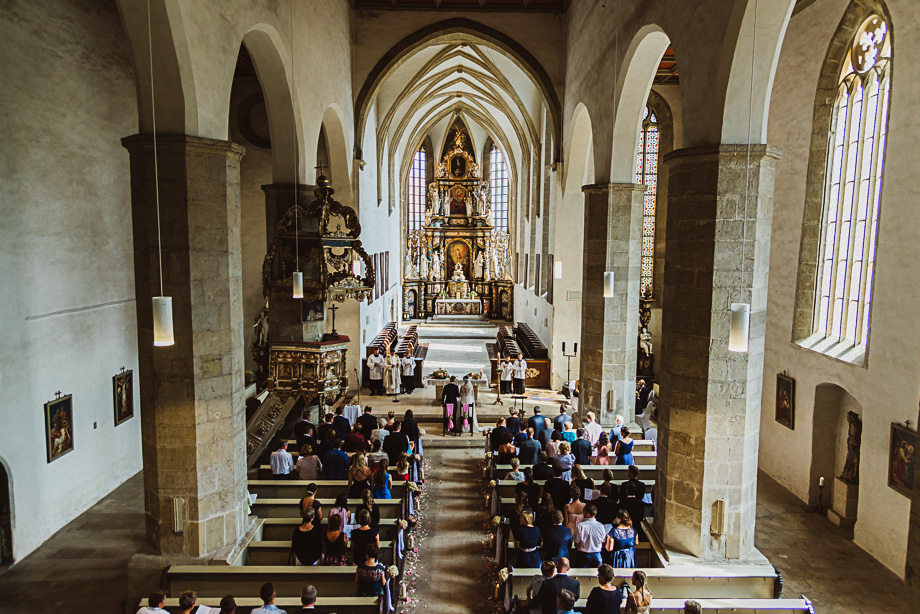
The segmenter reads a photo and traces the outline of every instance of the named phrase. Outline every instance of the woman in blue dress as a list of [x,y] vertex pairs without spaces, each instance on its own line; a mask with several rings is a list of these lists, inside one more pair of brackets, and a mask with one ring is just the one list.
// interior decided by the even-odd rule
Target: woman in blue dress
[[617,442],[615,450],[616,461],[615,465],[633,465],[634,463],[632,451],[635,441],[631,438],[629,428],[625,426],[621,428],[621,439]]
[[516,567],[527,568],[539,568],[542,564],[542,559],[539,549],[542,534],[539,528],[534,526],[533,519],[533,514],[530,510],[526,510],[521,516],[520,522],[521,526],[518,532],[517,541],[517,547],[518,551]]
[[617,568],[636,568],[635,550],[636,532],[632,525],[632,521],[628,513],[624,510],[620,510],[617,515],[617,526],[611,529],[606,538],[604,549],[610,558],[612,567]]
[[373,478],[373,484],[374,488],[373,495],[375,499],[391,499],[391,492],[392,478],[388,471],[388,460],[381,460],[377,462],[376,472]]

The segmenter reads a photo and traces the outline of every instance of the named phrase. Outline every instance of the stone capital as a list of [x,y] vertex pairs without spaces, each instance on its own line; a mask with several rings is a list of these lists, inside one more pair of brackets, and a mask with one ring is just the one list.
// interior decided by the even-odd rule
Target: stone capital
[[[234,142],[186,135],[166,134],[157,134],[156,139],[157,152],[170,153],[183,152],[214,155],[223,155],[238,162],[245,154],[245,147]],[[122,139],[122,145],[132,153],[152,151],[154,143],[152,134],[135,134]]]
[[644,194],[647,188],[646,185],[630,183],[605,183],[601,184],[590,184],[582,186],[582,192],[587,195],[596,194],[600,194],[612,192],[626,192],[637,191]]
[[781,159],[783,155],[783,150],[777,146],[766,144],[751,144],[749,152],[747,144],[721,144],[678,149],[662,156],[661,160],[662,164],[670,166],[674,164],[693,159],[699,162],[709,160],[714,162],[720,159],[731,158],[746,158],[749,154],[752,160],[766,158],[777,160]]

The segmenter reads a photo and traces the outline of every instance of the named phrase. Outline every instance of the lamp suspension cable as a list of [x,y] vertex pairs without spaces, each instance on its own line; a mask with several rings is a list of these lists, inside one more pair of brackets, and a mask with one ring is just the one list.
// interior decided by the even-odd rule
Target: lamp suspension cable
[[[619,62],[618,51],[618,36],[620,24],[618,19],[619,15],[619,0],[614,0],[614,20],[615,24],[614,29],[614,82],[613,105],[614,121],[616,121],[617,113],[618,66]],[[613,298],[615,295],[614,286],[615,276],[613,271],[605,270],[603,282],[603,298]],[[606,257],[609,259],[609,253]]]
[[744,301],[744,279],[746,244],[746,236],[749,193],[751,142],[753,107],[755,65],[756,61],[756,41],[758,0],[754,0],[754,6],[752,30],[752,52],[750,78],[749,104],[746,149],[744,199],[742,225],[741,261],[739,276],[739,302],[731,304],[729,339],[728,350],[735,352],[747,352],[749,348],[749,333],[751,304]]
[[[298,151],[296,133],[296,128],[293,143],[294,174],[293,179],[293,195],[295,226],[295,269],[292,280],[293,298],[298,299],[303,298],[303,274],[300,270],[299,263],[299,223],[298,200],[299,178]],[[291,101],[296,100],[296,78],[294,44],[294,0],[290,1],[290,9],[291,81]],[[296,126],[296,103],[295,105],[295,128]]]
[[152,38],[152,24],[150,0],[147,0],[147,12],[148,46],[150,81],[151,103],[152,133],[154,168],[154,184],[157,230],[158,270],[159,278],[159,296],[153,297],[152,304],[154,346],[169,346],[174,344],[174,335],[171,297],[164,296],[163,266],[162,256],[161,225],[158,170],[157,134],[156,125],[154,68]]

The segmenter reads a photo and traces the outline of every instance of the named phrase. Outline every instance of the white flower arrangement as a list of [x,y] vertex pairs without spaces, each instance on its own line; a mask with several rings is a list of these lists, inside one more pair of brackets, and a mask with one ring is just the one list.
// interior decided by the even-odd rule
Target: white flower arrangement
[[491,480],[488,485],[490,489],[494,489],[497,485],[497,484],[496,480]]
[[400,574],[396,565],[392,565],[387,568],[387,573],[390,578],[395,578]]
[[408,526],[408,522],[405,520],[401,520],[400,519],[399,524],[400,529],[405,530]]
[[510,575],[508,568],[503,568],[498,571],[498,576],[499,580],[503,583],[507,581]]
[[494,527],[499,527],[502,521],[501,516],[496,515],[491,518],[491,525]]

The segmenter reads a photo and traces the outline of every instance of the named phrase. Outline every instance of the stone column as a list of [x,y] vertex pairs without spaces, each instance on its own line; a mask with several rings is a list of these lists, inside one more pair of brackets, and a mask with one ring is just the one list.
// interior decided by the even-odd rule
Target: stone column
[[[751,146],[748,202],[745,214],[746,145],[722,145],[673,151],[664,158],[669,174],[660,379],[663,403],[660,409],[658,471],[655,528],[668,548],[712,561],[745,559],[754,554],[756,479],[762,380],[766,302],[775,161],[782,155],[776,146]],[[751,302],[750,348],[746,354],[727,351],[731,302]],[[724,504],[724,523],[717,526],[713,518]]]
[[[641,228],[645,186],[634,184],[601,184],[584,186],[585,210],[582,295],[582,319],[579,413],[582,417],[588,411],[595,411],[602,424],[611,424],[615,414],[622,414],[629,422],[634,418],[638,314],[640,283]],[[604,298],[604,271],[614,271],[615,293],[614,298]]]
[[[151,296],[159,295],[158,247],[152,142],[149,135],[136,135],[122,140],[130,153],[135,276],[147,540],[158,553],[173,560],[188,557],[209,557],[232,550],[247,528],[244,389],[239,166],[244,150],[238,145],[224,141],[180,135],[158,136],[161,237],[163,264],[164,294],[173,298],[175,345],[153,348]],[[173,512],[176,499],[184,503],[184,530],[180,535],[174,532]]]

